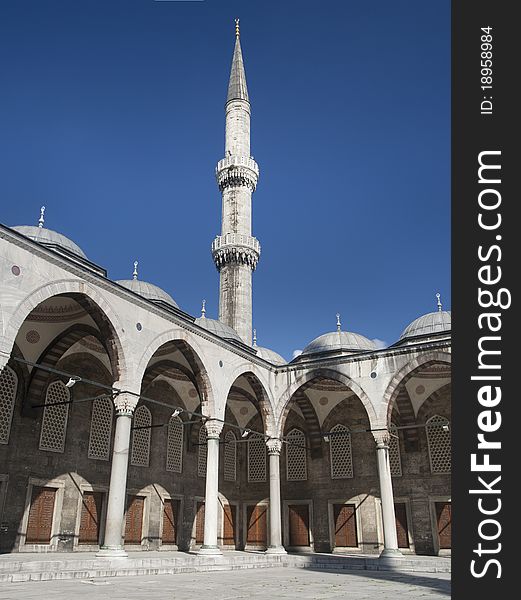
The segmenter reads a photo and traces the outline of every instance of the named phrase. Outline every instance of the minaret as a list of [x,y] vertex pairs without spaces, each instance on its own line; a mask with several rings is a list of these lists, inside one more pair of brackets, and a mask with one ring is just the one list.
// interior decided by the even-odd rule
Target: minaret
[[247,345],[252,345],[252,273],[255,269],[260,255],[260,245],[257,239],[251,235],[251,206],[252,194],[255,190],[259,175],[259,167],[250,155],[250,106],[240,41],[239,20],[236,18],[235,44],[225,110],[226,125],[225,142],[225,158],[219,161],[216,168],[216,176],[219,188],[222,194],[222,224],[221,235],[216,237],[212,244],[212,255],[220,276],[219,320],[233,328]]

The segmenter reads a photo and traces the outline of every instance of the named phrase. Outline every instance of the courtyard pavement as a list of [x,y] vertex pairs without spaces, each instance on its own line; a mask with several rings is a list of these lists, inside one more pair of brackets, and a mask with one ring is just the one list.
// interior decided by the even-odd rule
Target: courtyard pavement
[[251,569],[236,571],[223,571],[166,575],[123,576],[106,578],[63,580],[0,584],[0,600],[110,600],[130,600],[148,598],[155,600],[334,600],[346,599],[363,600],[429,599],[448,600],[450,596],[450,573],[404,573],[357,571],[338,572],[285,567],[281,568]]

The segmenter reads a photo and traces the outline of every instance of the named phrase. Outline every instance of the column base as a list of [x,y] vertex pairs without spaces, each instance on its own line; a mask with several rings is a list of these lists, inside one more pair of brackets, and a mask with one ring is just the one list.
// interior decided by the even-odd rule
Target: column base
[[105,547],[103,545],[97,553],[96,552],[96,557],[107,558],[124,558],[128,557],[128,553],[124,549],[122,546]]
[[384,548],[384,549],[379,556],[380,559],[402,559],[403,555],[398,549],[394,549]]
[[209,556],[222,556],[222,552],[218,546],[207,546],[203,545],[199,550],[196,555]]
[[276,555],[285,555],[288,553],[287,552],[283,546],[269,546],[265,552],[265,554]]

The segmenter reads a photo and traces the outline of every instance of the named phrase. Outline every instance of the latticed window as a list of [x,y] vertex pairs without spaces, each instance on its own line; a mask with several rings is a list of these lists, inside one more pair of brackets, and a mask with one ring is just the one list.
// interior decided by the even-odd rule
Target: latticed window
[[113,403],[111,399],[105,396],[101,396],[93,401],[89,442],[88,457],[92,459],[105,460],[109,460],[112,427],[113,421]]
[[7,444],[9,441],[11,425],[15,402],[18,380],[16,373],[10,367],[6,366],[0,373],[0,444]]
[[227,481],[236,481],[236,453],[237,455],[236,436],[232,431],[228,431],[225,436],[224,453],[224,479]]
[[183,423],[179,416],[174,416],[170,418],[168,426],[167,443],[167,447],[166,470],[171,472],[182,473],[183,448]]
[[304,433],[298,429],[292,429],[286,437],[287,441],[286,448],[286,463],[287,481],[298,481],[307,480],[307,465],[306,442]]
[[338,424],[331,429],[331,433],[329,445],[330,453],[331,477],[333,479],[353,478],[354,475],[353,470],[352,451],[351,436],[349,428],[342,424]]
[[427,421],[426,430],[431,470],[432,473],[451,473],[451,440],[448,420],[443,416],[435,415]]
[[63,404],[70,400],[70,395],[69,390],[62,381],[55,381],[48,386],[45,399],[45,407],[43,413],[39,449],[41,450],[57,452],[63,452],[65,447],[66,432],[69,409],[69,404]]
[[151,429],[152,419],[150,411],[146,406],[140,406],[135,410],[133,424],[133,432],[131,458],[131,464],[134,466],[149,466],[150,447],[151,435]]
[[394,477],[402,477],[402,470],[400,448],[400,444],[398,430],[395,424],[391,423],[389,430],[390,434],[389,449],[389,459],[391,475]]
[[205,427],[202,425],[199,431],[198,444],[198,477],[206,477],[207,448],[207,433]]
[[266,445],[262,436],[258,434],[252,434],[247,443],[248,449],[248,481],[253,482],[262,482],[266,481]]

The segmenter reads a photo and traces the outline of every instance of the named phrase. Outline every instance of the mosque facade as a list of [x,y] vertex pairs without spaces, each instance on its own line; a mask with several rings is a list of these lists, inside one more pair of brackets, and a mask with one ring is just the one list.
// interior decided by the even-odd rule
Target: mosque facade
[[71,239],[46,227],[44,211],[37,225],[0,228],[0,552],[97,552],[99,556],[126,556],[130,551],[167,550],[219,555],[228,550],[259,550],[276,555],[292,551],[393,555],[450,553],[451,543],[451,313],[443,310],[439,297],[435,310],[412,321],[393,345],[381,349],[362,334],[343,330],[339,316],[333,330],[311,341],[299,356],[288,362],[273,350],[258,346],[252,327],[252,278],[261,254],[260,242],[252,235],[251,204],[260,173],[250,149],[250,105],[238,24],[225,110],[225,152],[216,169],[217,184],[222,195],[222,229],[210,248],[220,279],[218,320],[207,317],[205,305],[197,318],[182,310],[171,296],[156,285],[140,280],[137,265],[130,280],[113,281]]

